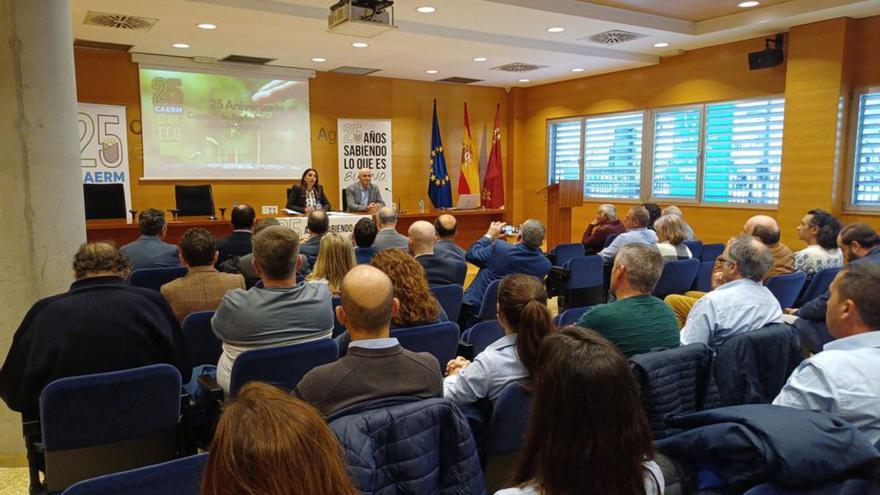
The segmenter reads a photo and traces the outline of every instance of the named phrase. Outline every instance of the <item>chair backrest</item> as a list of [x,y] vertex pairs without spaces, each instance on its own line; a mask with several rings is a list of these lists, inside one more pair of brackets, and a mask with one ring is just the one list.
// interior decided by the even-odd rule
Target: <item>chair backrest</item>
[[230,396],[235,396],[239,388],[251,381],[260,381],[269,383],[291,392],[305,375],[315,367],[335,361],[338,357],[339,347],[333,339],[323,339],[318,341],[252,350],[242,353],[235,359],[230,378]]
[[152,289],[158,292],[163,285],[184,276],[188,273],[188,268],[182,267],[148,268],[137,269],[132,271],[129,276],[129,285]]
[[344,186],[341,190],[341,200],[342,210],[343,212],[348,211],[346,188]]
[[40,394],[40,425],[45,452],[47,489],[51,492],[59,491],[80,480],[173,459],[177,450],[176,432],[180,410],[181,377],[177,369],[167,364],[157,364],[133,369],[63,378],[50,383]]
[[462,337],[465,342],[473,345],[473,355],[476,356],[491,344],[504,336],[504,331],[497,320],[489,320],[478,323],[466,330]]
[[795,306],[799,307],[825,293],[828,289],[831,283],[841,269],[840,267],[822,269],[815,273],[809,283],[801,294],[796,302]]
[[699,259],[701,257],[703,250],[703,242],[700,240],[696,240],[692,241],[683,241],[690,251],[693,258]]
[[793,272],[793,273],[774,276],[769,279],[765,282],[765,286],[770,290],[779,302],[782,308],[788,308],[793,307],[806,282],[806,274],[803,272]]
[[721,243],[714,243],[712,244],[704,244],[703,247],[702,252],[700,257],[701,261],[705,261],[714,262],[718,256],[722,254],[725,248],[725,244]]
[[175,202],[180,216],[200,216],[204,215],[213,216],[215,212],[212,190],[210,183],[205,185],[175,185]]
[[701,264],[699,260],[694,258],[685,260],[671,261],[664,264],[660,279],[654,289],[653,294],[657,297],[662,299],[671,294],[683,294],[690,290],[697,276]]
[[701,261],[698,271],[691,289],[708,293],[711,289],[712,277],[712,273],[714,266],[714,261]]
[[611,245],[614,240],[621,234],[617,233],[614,233],[616,234],[612,234],[607,237],[603,247],[607,247]]
[[449,284],[451,285],[431,286],[430,290],[447,315],[449,321],[458,321],[463,299],[463,286],[456,284]]
[[334,322],[334,326],[332,334],[334,338],[340,335],[346,331],[346,327],[339,321],[336,315],[336,309],[341,303],[341,296],[333,296],[331,300],[332,302],[332,307]]
[[215,311],[203,311],[189,314],[183,321],[182,328],[186,349],[190,362],[193,367],[201,365],[216,365],[222,352],[222,342],[212,331],[211,320]]
[[124,184],[120,183],[113,184],[83,184],[85,208],[85,217],[87,220],[92,219],[127,219],[127,214],[125,198]]
[[555,251],[556,260],[555,263],[556,266],[564,266],[567,261],[573,258],[584,255],[584,246],[580,243],[568,243],[566,244],[561,244],[556,246]]
[[517,451],[521,446],[527,423],[532,411],[532,392],[525,384],[517,382],[511,382],[503,388],[495,402],[489,422],[487,426],[484,448],[485,453],[489,455],[503,454]]
[[414,327],[391,330],[391,337],[395,337],[405,349],[415,352],[427,352],[436,357],[441,369],[445,369],[446,364],[456,356],[460,334],[457,323],[449,321]]
[[556,326],[562,327],[575,324],[586,311],[590,309],[590,306],[583,306],[585,307],[571,308],[556,316],[555,322]]
[[597,255],[591,255],[589,256],[580,256],[569,260],[566,266],[570,271],[570,275],[566,283],[566,289],[571,290],[582,289],[600,286],[603,284],[603,262],[601,257]]
[[485,291],[479,312],[478,317],[481,320],[486,320],[495,319],[497,316],[497,306],[498,288],[501,280],[495,280],[490,283]]
[[62,495],[104,495],[108,494],[121,495],[146,495],[163,494],[186,495],[198,495],[203,472],[209,453],[195,455],[158,464],[81,481],[67,488]]

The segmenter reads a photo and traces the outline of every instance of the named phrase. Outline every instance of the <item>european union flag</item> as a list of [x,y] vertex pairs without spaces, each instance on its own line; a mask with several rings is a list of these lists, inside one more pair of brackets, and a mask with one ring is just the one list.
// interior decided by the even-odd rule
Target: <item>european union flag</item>
[[429,197],[435,208],[447,208],[452,206],[452,198],[451,185],[447,170],[440,131],[438,122],[436,100],[434,100],[433,117],[432,141],[430,154],[432,167],[429,179],[428,192]]

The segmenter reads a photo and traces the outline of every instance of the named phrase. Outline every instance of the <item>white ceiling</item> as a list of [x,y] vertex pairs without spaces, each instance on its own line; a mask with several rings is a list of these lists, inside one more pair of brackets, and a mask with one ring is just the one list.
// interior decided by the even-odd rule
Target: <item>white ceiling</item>
[[[586,3],[578,0],[396,0],[394,6],[396,29],[367,40],[328,32],[326,20],[332,0],[70,0],[74,37],[78,39],[133,45],[132,52],[222,58],[230,54],[275,58],[273,65],[328,70],[345,65],[382,69],[374,75],[430,81],[452,76],[482,79],[481,85],[512,87],[526,86],[655,64],[663,56],[691,49],[782,32],[793,26],[844,16],[859,18],[880,14],[880,0],[795,0],[766,7],[744,9],[736,14],[695,22]],[[135,31],[83,25],[88,10],[160,19],[150,31]],[[578,39],[611,29],[619,29],[645,34],[644,38],[610,48]],[[488,69],[515,61],[549,66],[526,74],[506,73]],[[419,14],[415,9],[426,4],[438,8],[434,14]],[[196,28],[196,23],[213,22],[219,28],[209,31]],[[563,33],[549,33],[544,30],[552,25],[566,28]],[[371,46],[363,49],[352,48],[353,41],[366,41]],[[180,42],[190,44],[189,49],[175,49],[170,44]],[[669,48],[653,48],[654,42],[670,42]],[[472,62],[473,57],[488,57],[487,63]],[[315,56],[328,59],[324,64],[310,61]],[[740,0],[701,0],[736,3]],[[573,73],[571,68],[584,68],[585,72]],[[428,69],[438,70],[439,74],[425,74]],[[517,82],[521,78],[531,79],[528,83]]]

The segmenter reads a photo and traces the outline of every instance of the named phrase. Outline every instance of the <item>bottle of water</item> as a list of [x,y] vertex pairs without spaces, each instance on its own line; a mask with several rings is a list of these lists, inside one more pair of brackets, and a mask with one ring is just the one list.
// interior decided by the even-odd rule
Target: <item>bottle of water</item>
[[425,204],[423,199],[420,199],[418,204],[419,212],[420,214],[425,212]]

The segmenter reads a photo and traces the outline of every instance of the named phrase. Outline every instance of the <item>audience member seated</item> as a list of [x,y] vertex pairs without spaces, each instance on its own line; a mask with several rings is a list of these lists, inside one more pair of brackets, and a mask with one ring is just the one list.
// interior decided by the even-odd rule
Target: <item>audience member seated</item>
[[654,225],[657,219],[661,217],[662,211],[660,207],[655,203],[643,203],[642,206],[648,211],[650,219],[646,227],[650,230],[654,230]]
[[184,349],[180,326],[167,302],[159,293],[152,290],[127,285],[125,279],[130,269],[127,258],[112,244],[99,242],[83,244],[73,258],[73,268],[76,280],[68,292],[45,298],[35,303],[25,316],[16,332],[0,373],[0,395],[11,410],[22,412],[25,419],[35,419],[38,414],[38,399],[44,387],[54,380],[71,376],[114,371],[160,363],[171,364],[179,370],[184,383],[190,379],[191,367]]
[[501,222],[492,222],[486,234],[470,246],[466,253],[466,261],[481,268],[465,292],[460,320],[462,330],[476,322],[484,294],[490,283],[509,274],[522,273],[543,280],[551,268],[550,262],[540,249],[547,231],[538,220],[528,219],[521,225],[516,244],[512,244],[500,239],[505,223]]
[[460,355],[446,364],[447,376],[443,382],[444,397],[460,405],[472,404],[484,399],[494,402],[506,384],[533,376],[538,365],[538,353],[543,339],[554,331],[552,317],[547,306],[547,295],[542,282],[536,278],[525,274],[514,274],[504,277],[499,286],[497,305],[498,311],[498,322],[504,330],[505,335],[476,356],[472,363]]
[[337,439],[321,415],[311,406],[271,385],[259,382],[251,382],[242,387],[235,398],[225,406],[216,428],[201,483],[200,495],[232,495],[257,494],[274,495],[291,494],[338,495],[358,495],[348,474],[343,452]]
[[373,215],[379,207],[385,206],[381,193],[378,187],[372,183],[372,171],[369,169],[360,169],[358,172],[358,182],[353,183],[345,188],[344,193],[346,196],[347,210],[350,212],[365,212]]
[[328,233],[323,236],[320,246],[320,250],[313,269],[306,279],[313,282],[326,284],[333,296],[340,293],[342,279],[349,270],[357,264],[351,243],[340,234],[336,233]]
[[623,247],[615,258],[610,280],[612,292],[616,295],[616,301],[591,308],[577,322],[578,326],[595,330],[617,346],[628,357],[635,354],[646,353],[655,348],[671,348],[679,346],[679,328],[674,314],[669,306],[651,294],[661,275],[663,268],[663,259],[655,248],[644,244],[632,243]]
[[647,229],[647,225],[650,220],[650,216],[648,210],[641,206],[632,206],[623,220],[623,224],[627,230],[616,237],[610,245],[602,249],[598,254],[602,257],[605,264],[610,265],[618,252],[622,247],[630,243],[639,243],[653,245],[657,244],[657,236],[655,232]]
[[399,301],[400,309],[392,316],[391,329],[419,326],[448,321],[448,316],[430,291],[425,273],[417,261],[404,251],[399,249],[392,249],[380,252],[373,258],[371,265],[385,273],[392,280],[394,291],[394,297]]
[[654,225],[654,229],[658,237],[658,242],[656,246],[662,256],[664,262],[691,259],[693,256],[690,250],[684,243],[686,236],[686,232],[684,228],[684,223],[679,216],[672,215],[669,215],[658,218]]
[[163,242],[167,229],[164,210],[149,208],[139,213],[139,229],[141,234],[138,239],[123,246],[120,250],[129,260],[132,269],[171,267],[179,266],[180,262],[175,245]]
[[466,263],[449,257],[438,256],[434,252],[434,246],[436,238],[436,231],[432,224],[426,221],[415,221],[408,230],[409,238],[408,242],[410,251],[417,261],[424,269],[429,285],[433,286],[453,284],[464,285],[467,269]]
[[778,301],[768,289],[761,284],[773,263],[773,256],[768,247],[755,237],[743,234],[731,241],[722,256],[717,259],[722,263],[718,287],[698,300],[690,311],[681,333],[681,344],[685,345],[697,342],[703,343],[714,349],[716,345],[725,339],[734,335],[759,329],[767,324],[782,322],[782,312]]
[[408,396],[423,398],[440,397],[442,393],[442,377],[437,359],[428,353],[414,353],[403,348],[396,339],[389,336],[392,316],[398,312],[400,305],[389,277],[376,268],[368,265],[358,265],[347,274],[342,282],[341,305],[336,308],[336,315],[340,322],[347,327],[351,340],[347,354],[335,362],[318,367],[307,373],[294,391],[294,395],[308,401],[326,416],[356,404],[378,398]]
[[315,210],[331,211],[332,207],[324,192],[323,186],[319,184],[318,171],[312,168],[308,168],[302,175],[300,183],[292,186],[287,200],[286,209],[299,213],[309,213]]
[[404,249],[408,249],[408,239],[396,231],[396,227],[398,219],[397,214],[394,210],[388,207],[380,207],[376,215],[376,220],[379,231],[373,244],[373,248],[378,252],[387,249],[397,248]]
[[582,242],[586,254],[595,254],[601,251],[604,247],[608,237],[615,234],[620,234],[626,231],[626,227],[623,224],[617,217],[616,206],[609,204],[603,204],[598,207],[595,218],[588,224],[582,237]]
[[217,241],[218,250],[219,252],[218,265],[235,256],[240,257],[252,253],[252,240],[255,217],[255,210],[249,204],[238,204],[232,208],[231,215],[231,223],[234,231],[228,236],[222,238]]
[[465,250],[455,243],[454,238],[457,232],[457,221],[455,217],[449,214],[442,214],[435,219],[434,226],[437,233],[437,239],[434,246],[434,251],[435,255],[446,258],[452,258],[464,262],[465,260]]
[[314,267],[319,253],[321,242],[323,237],[329,230],[329,217],[326,212],[320,210],[316,210],[309,213],[307,220],[307,224],[308,238],[302,243],[300,251],[305,256],[311,271]]
[[279,225],[264,229],[254,237],[253,264],[263,283],[263,287],[254,287],[247,291],[236,289],[229,291],[223,299],[211,322],[214,333],[223,341],[223,352],[217,364],[217,381],[225,391],[229,391],[229,380],[234,361],[241,352],[272,346],[303,343],[331,337],[334,324],[330,291],[327,284],[306,282],[297,284],[295,278],[295,270],[298,260],[299,236],[292,230]]
[[796,271],[801,271],[810,275],[827,268],[839,267],[843,265],[843,255],[837,244],[837,238],[842,228],[840,221],[829,212],[821,209],[812,209],[804,216],[797,227],[798,238],[806,243],[807,247],[794,253],[794,267]]
[[[232,257],[220,265],[220,270],[227,273],[240,274],[244,277],[246,288],[248,289],[254,286],[260,279],[260,278],[253,266],[253,252],[240,257]],[[281,226],[280,222],[275,218],[263,218],[255,223],[254,234],[255,235],[266,228],[273,226]],[[301,274],[304,270],[302,269],[308,265],[304,255],[299,255],[301,264],[297,271]]]
[[216,310],[227,291],[237,288],[245,289],[245,281],[242,275],[218,272],[214,267],[218,254],[215,241],[209,232],[202,228],[191,228],[183,234],[179,245],[181,262],[189,269],[187,275],[172,281],[162,286],[160,291],[170,305],[177,319],[181,322],[192,312]]
[[567,327],[545,339],[539,355],[540,366],[533,380],[533,410],[513,479],[517,487],[498,491],[496,495],[602,494],[663,495],[665,481],[659,466],[653,461],[652,437],[640,397],[640,388],[623,355],[610,343],[594,332],[574,327]]
[[683,218],[683,214],[678,206],[671,205],[663,209],[661,216],[666,216],[673,215],[678,217],[681,219],[686,232],[685,241],[692,241],[696,240],[695,234],[693,229],[685,222]]
[[376,253],[375,249],[372,247],[378,232],[378,228],[371,218],[361,218],[355,225],[353,229],[352,240],[355,246],[355,256],[358,264],[368,264]]
[[836,414],[854,424],[875,443],[880,439],[880,342],[880,263],[849,264],[842,269],[830,286],[831,295],[827,303],[826,321],[828,330],[835,340],[826,344],[823,351],[804,361],[792,375],[773,404]]

